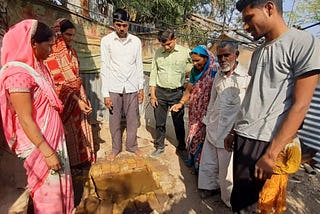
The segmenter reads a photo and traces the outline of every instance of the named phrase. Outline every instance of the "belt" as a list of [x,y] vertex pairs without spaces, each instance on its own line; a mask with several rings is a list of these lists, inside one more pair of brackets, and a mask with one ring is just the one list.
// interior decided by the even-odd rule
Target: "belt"
[[184,89],[184,87],[183,86],[176,88],[173,89],[169,88],[165,88],[158,86],[156,87],[164,91],[171,92],[177,92]]

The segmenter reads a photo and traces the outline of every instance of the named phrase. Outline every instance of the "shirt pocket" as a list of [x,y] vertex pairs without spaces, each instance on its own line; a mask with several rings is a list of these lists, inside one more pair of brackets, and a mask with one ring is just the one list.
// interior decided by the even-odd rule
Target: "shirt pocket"
[[186,72],[186,64],[187,64],[185,60],[175,60],[172,66],[175,72],[176,73],[181,74]]

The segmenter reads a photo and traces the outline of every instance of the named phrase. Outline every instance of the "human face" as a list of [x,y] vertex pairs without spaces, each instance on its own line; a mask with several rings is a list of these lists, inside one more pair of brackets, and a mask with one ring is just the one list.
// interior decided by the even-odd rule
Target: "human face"
[[244,24],[243,28],[249,33],[250,33],[254,40],[258,40],[266,35],[270,28],[268,23],[269,14],[266,7],[264,6],[256,7],[252,7],[249,5],[242,11],[242,15]]
[[62,36],[64,40],[68,47],[71,47],[72,43],[73,42],[76,30],[74,28],[70,28],[68,29],[62,33]]
[[193,65],[197,70],[202,71],[203,71],[204,68],[207,62],[208,58],[200,55],[198,54],[192,54],[191,57],[193,64]]
[[52,47],[55,43],[55,37],[50,37],[49,41],[46,41],[38,43],[33,40],[32,42],[31,40],[33,50],[35,57],[39,60],[44,60],[48,57],[52,50]]
[[238,52],[232,49],[230,45],[226,45],[225,47],[217,49],[217,54],[218,62],[221,68],[222,72],[224,72],[226,73],[235,69],[236,61],[236,60],[238,56]]
[[176,39],[174,37],[174,39],[166,41],[167,42],[161,42],[161,46],[164,48],[165,52],[171,52],[174,48],[176,43]]
[[114,25],[117,35],[120,37],[118,38],[123,38],[127,37],[128,30],[129,26],[129,23],[128,22],[124,22],[116,21],[115,20]]

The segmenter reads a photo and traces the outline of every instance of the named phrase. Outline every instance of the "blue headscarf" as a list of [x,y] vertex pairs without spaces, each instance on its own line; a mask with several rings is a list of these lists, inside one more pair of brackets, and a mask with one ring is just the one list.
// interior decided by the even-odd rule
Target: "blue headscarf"
[[201,45],[197,46],[190,52],[190,55],[195,54],[197,54],[208,57],[207,58],[207,61],[202,71],[198,71],[194,66],[191,71],[190,83],[195,84],[203,75],[207,70],[209,66],[210,62],[210,57],[208,52],[205,46]]

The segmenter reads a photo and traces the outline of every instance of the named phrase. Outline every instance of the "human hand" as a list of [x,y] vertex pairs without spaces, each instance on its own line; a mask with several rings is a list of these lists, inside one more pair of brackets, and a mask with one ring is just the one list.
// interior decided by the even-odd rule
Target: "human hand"
[[178,104],[173,104],[175,105],[171,106],[170,111],[177,112],[181,109],[183,108],[183,104],[181,103],[176,103]]
[[61,166],[57,155],[55,151],[44,141],[42,141],[42,142],[36,145],[39,150],[44,157],[47,167],[52,170],[57,171],[61,169]]
[[153,107],[154,108],[156,108],[158,106],[158,102],[156,97],[152,97],[150,98],[151,104]]
[[46,164],[49,169],[54,171],[58,171],[62,168],[61,167],[57,154],[53,151],[52,152],[50,155],[46,156],[44,154]]
[[110,97],[105,97],[104,99],[104,103],[107,108],[112,111],[113,107],[112,100]]
[[224,145],[225,149],[229,152],[232,152],[234,148],[234,135],[229,133],[224,140]]
[[266,152],[257,162],[255,165],[255,169],[254,176],[258,179],[264,180],[270,178],[273,173],[273,169],[276,161],[276,159],[274,158]]
[[144,98],[144,94],[143,90],[139,90],[138,97],[138,103],[141,104],[142,103]]
[[87,114],[90,114],[92,112],[92,108],[85,102],[83,100],[79,99],[78,102],[78,103],[80,110]]

